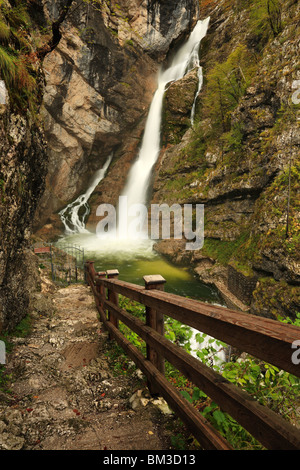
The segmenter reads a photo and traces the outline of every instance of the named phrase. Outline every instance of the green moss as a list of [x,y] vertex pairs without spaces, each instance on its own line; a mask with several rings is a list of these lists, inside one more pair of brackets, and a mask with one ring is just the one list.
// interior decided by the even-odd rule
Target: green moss
[[252,263],[253,259],[258,256],[260,235],[252,234],[249,230],[245,230],[234,240],[224,240],[209,238],[205,238],[202,252],[222,265],[226,266],[230,264],[245,275],[248,276],[253,276]]
[[0,63],[1,73],[6,83],[10,86],[14,83],[17,77],[16,70],[15,56],[12,54],[8,52],[6,48],[0,46]]
[[207,144],[202,130],[198,127],[196,127],[193,137],[193,140],[181,151],[180,156],[185,162],[193,164],[202,165],[206,165],[205,155],[207,148]]
[[256,42],[256,49],[260,51],[264,47],[271,37],[277,36],[282,30],[283,26],[281,18],[281,0],[252,0],[249,5],[250,16],[249,23],[250,32],[251,32]]
[[25,337],[29,335],[31,331],[32,327],[32,318],[28,315],[23,319],[21,321],[16,327],[12,334],[12,336],[19,337]]
[[278,281],[270,277],[259,279],[257,286],[253,293],[253,297],[256,311],[260,312],[266,316],[270,317],[277,320],[282,320],[282,318],[289,318],[293,320],[297,319],[297,312],[299,308],[299,289],[297,286],[293,286],[282,280]]
[[211,136],[214,137],[225,132],[229,132],[231,128],[231,113],[236,107],[240,99],[249,85],[257,67],[254,56],[247,48],[244,44],[240,44],[232,51],[224,62],[220,63],[216,62],[207,75],[206,82],[206,92],[203,101],[203,116],[211,120],[212,124],[211,129]]
[[27,28],[31,26],[31,23],[29,15],[27,11],[27,7],[26,2],[21,1],[17,1],[14,7],[10,8],[3,4],[1,6],[3,13],[11,27],[18,29],[22,27]]
[[229,132],[225,133],[221,136],[221,141],[223,144],[223,151],[228,152],[232,151],[238,154],[242,149],[242,147],[244,135],[243,129],[244,129],[243,123],[238,122],[233,124]]
[[36,79],[37,74],[33,49],[31,42],[29,29],[31,25],[25,2],[18,1],[14,7],[10,8],[2,2],[0,4],[0,66],[2,78],[4,79],[8,92],[10,100],[10,104],[12,108],[25,112],[29,109],[34,117],[39,99],[39,89]]
[[232,257],[236,252],[245,242],[248,236],[248,233],[244,233],[234,241],[229,241],[209,238],[205,238],[204,242],[203,251],[206,254],[210,257],[217,260],[220,264],[227,265]]
[[269,129],[265,129],[260,133],[261,145],[261,151],[265,153],[274,145],[274,140],[278,135],[283,133],[286,130],[290,128],[292,123],[296,121],[296,114],[297,106],[293,105],[289,105],[288,103],[282,102],[280,107],[277,113],[276,120],[273,126]]
[[0,17],[0,41],[6,41],[9,39],[11,32],[9,25]]
[[[290,168],[288,167],[274,179],[273,183],[270,185],[260,198],[257,204],[256,212],[255,216],[258,224],[262,219],[262,223],[267,217],[270,222],[270,228],[265,232],[260,235],[260,250],[281,249],[279,250],[288,257],[299,257],[300,249],[300,228],[299,219],[300,203],[299,198],[300,182],[300,162],[296,161]],[[289,180],[290,182],[290,191],[289,188]]]
[[120,84],[126,88],[130,88],[130,84],[129,84],[126,82],[120,82]]

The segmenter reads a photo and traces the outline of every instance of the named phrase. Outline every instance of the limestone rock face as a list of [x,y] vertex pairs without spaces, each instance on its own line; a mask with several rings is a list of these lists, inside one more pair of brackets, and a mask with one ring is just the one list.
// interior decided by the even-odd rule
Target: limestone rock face
[[192,0],[181,0],[177,1],[173,0],[121,0],[117,2],[113,0],[110,2],[105,2],[102,9],[105,26],[117,33],[119,43],[122,45],[128,41],[132,41],[137,44],[148,54],[160,61],[164,58],[173,42],[181,38],[191,26],[192,22],[199,16],[199,3]]
[[[252,23],[253,17],[247,8],[240,8],[238,13],[228,15],[226,2],[221,1],[216,3],[212,2],[209,14],[211,18],[207,35],[201,42],[201,63],[204,75],[204,83],[197,102],[195,125],[186,130],[183,126],[182,103],[188,103],[194,95],[186,82],[173,84],[166,92],[163,136],[164,144],[156,169],[152,199],[153,203],[180,203],[205,204],[205,238],[203,250],[192,254],[191,259],[202,279],[215,283],[214,271],[220,266],[225,274],[222,280],[229,289],[227,266],[233,265],[236,272],[251,279],[252,292],[244,290],[241,282],[236,291],[242,301],[247,303],[253,313],[273,317],[279,314],[294,316],[300,307],[299,212],[299,108],[292,103],[293,85],[300,78],[296,60],[300,40],[295,40],[298,30],[291,19],[299,16],[299,5],[291,2],[283,5],[281,10],[282,30],[275,33],[271,31],[268,16],[258,34],[258,25]],[[178,244],[173,241],[168,244],[167,255],[175,261],[180,257]],[[198,262],[199,256],[210,259],[215,268]],[[166,245],[162,242],[156,246],[156,250],[166,254]],[[269,27],[269,34],[262,40]],[[250,62],[255,54],[256,62]],[[235,58],[242,51],[236,63]],[[223,76],[227,81],[224,87]]]
[[169,86],[165,95],[163,117],[163,130],[164,140],[163,144],[167,145],[171,143],[179,143],[184,134],[191,126],[191,111],[198,86],[198,70],[196,68],[192,70],[181,79],[173,83]]
[[[121,1],[102,2],[97,6],[90,4],[82,4],[69,16],[62,29],[62,38],[56,49],[45,58],[44,65],[46,80],[46,86],[44,100],[44,115],[49,158],[50,162],[45,191],[36,216],[35,225],[36,230],[53,220],[53,215],[86,190],[95,171],[101,168],[112,151],[118,161],[121,157],[123,162],[113,166],[118,169],[116,175],[112,177],[116,184],[116,193],[120,192],[132,159],[135,155],[144,125],[144,121],[156,86],[156,76],[159,64],[165,57],[173,43],[187,33],[197,17],[198,11],[198,2],[191,0],[177,1]],[[51,20],[57,16],[56,6],[48,0],[45,4],[45,17]]]
[[5,104],[1,105],[0,126],[0,234],[1,241],[0,255],[0,329],[11,329],[19,323],[26,313],[30,300],[30,294],[38,285],[37,267],[35,257],[29,249],[33,217],[44,188],[44,183],[47,170],[47,158],[45,141],[42,129],[28,117],[12,110],[8,100]]

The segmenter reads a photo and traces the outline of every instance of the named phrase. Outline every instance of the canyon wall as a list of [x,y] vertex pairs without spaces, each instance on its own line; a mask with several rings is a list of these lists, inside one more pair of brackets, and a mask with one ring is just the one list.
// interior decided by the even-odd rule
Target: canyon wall
[[[279,9],[268,11],[265,2],[256,1],[250,2],[209,1],[208,13],[211,17],[208,33],[201,46],[201,62],[204,72],[204,84],[198,100],[195,124],[187,128],[186,121],[191,96],[186,96],[187,88],[184,80],[169,87],[165,100],[163,139],[164,146],[156,170],[152,202],[205,204],[205,239],[203,249],[193,252],[185,252],[180,242],[162,241],[155,248],[177,262],[188,262],[193,264],[201,279],[223,286],[238,297],[252,313],[277,318],[279,314],[293,316],[300,311],[299,180],[300,173],[299,146],[299,106],[294,87],[299,77],[299,1],[273,2]],[[183,110],[183,115],[176,114],[176,109]]]
[[42,124],[39,114],[43,93],[43,72],[33,53],[34,45],[30,35],[31,21],[25,9],[14,7],[13,3],[6,1],[0,5],[1,38],[0,43],[1,68],[0,73],[1,84],[0,113],[0,261],[0,331],[14,328],[27,313],[31,303],[31,297],[39,288],[39,278],[37,262],[31,248],[31,235],[34,216],[45,187],[48,161],[45,138]]
[[[194,24],[198,14],[198,2],[193,0],[169,1],[113,1],[75,3],[62,26],[62,39],[53,52],[47,56],[44,62],[46,81],[44,104],[45,131],[48,143],[49,165],[45,191],[35,219],[36,231],[46,225],[38,234],[47,236],[57,233],[61,228],[58,212],[86,189],[95,172],[103,166],[109,155],[114,153],[109,176],[109,191],[104,187],[95,191],[91,205],[101,202],[115,202],[124,183],[132,160],[136,155],[148,110],[156,85],[156,77],[159,65],[175,42],[182,39]],[[45,5],[45,17],[52,21],[58,14],[54,2],[48,1]]]
[[38,285],[36,260],[31,256],[31,233],[48,241],[63,232],[58,212],[86,190],[92,177],[112,153],[113,158],[106,177],[96,188],[90,200],[91,212],[87,226],[93,231],[97,222],[96,209],[100,203],[116,203],[140,144],[148,111],[156,86],[158,67],[172,55],[174,48],[185,40],[198,18],[211,17],[208,32],[201,44],[201,62],[205,81],[197,101],[194,125],[189,118],[197,84],[197,75],[195,70],[180,81],[170,85],[165,95],[162,124],[162,150],[155,169],[151,201],[155,203],[200,203],[205,205],[205,241],[202,250],[186,252],[185,241],[166,240],[156,244],[156,250],[178,263],[187,263],[194,268],[201,279],[235,295],[246,311],[275,318],[279,315],[294,316],[300,310],[299,215],[299,98],[295,87],[299,81],[299,2],[295,0],[265,2],[261,0],[202,0],[159,1],[153,0],[107,0],[84,2],[74,0],[60,28],[61,39],[41,63],[36,52],[51,36],[51,28],[65,2],[31,0],[29,11],[6,0],[1,4],[0,21],[1,87],[7,97],[0,103],[1,163],[0,171],[1,211],[0,296],[1,300],[0,323],[5,328],[14,326],[26,313],[30,300],[30,291]]
[[[109,199],[115,201],[124,182],[139,143],[148,109],[154,90],[159,65],[176,42],[184,39],[198,17],[198,2],[194,0],[166,1],[115,0],[82,2],[78,0],[71,1],[33,0],[29,2],[2,0],[0,8],[0,197],[1,218],[0,223],[1,246],[0,255],[0,331],[14,328],[26,315],[39,288],[38,261],[32,251],[32,233],[48,241],[63,231],[58,212],[88,187],[90,179],[113,152],[110,184]],[[64,10],[68,13],[60,25],[56,24]],[[100,191],[94,195],[103,199],[107,192]]]

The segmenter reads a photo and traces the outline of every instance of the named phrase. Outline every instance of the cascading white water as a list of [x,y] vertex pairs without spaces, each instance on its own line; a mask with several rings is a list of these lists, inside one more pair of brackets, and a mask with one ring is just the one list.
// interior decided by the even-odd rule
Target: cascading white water
[[86,192],[80,196],[61,211],[59,213],[61,219],[64,225],[66,233],[70,234],[75,233],[89,233],[85,226],[85,219],[89,212],[88,201],[95,188],[104,177],[111,162],[112,158],[112,153],[106,161],[104,165],[101,169],[97,171],[92,180]]
[[198,89],[196,93],[192,108],[191,115],[191,123],[192,127],[194,125],[194,121],[196,105],[197,99],[200,92],[202,88],[203,82],[203,72],[199,62],[198,67]]
[[[175,54],[170,66],[165,69],[160,71],[158,78],[158,86],[152,101],[148,115],[141,147],[138,157],[131,169],[124,189],[122,195],[127,197],[127,208],[134,204],[146,204],[147,200],[147,194],[151,178],[151,173],[160,151],[161,123],[163,100],[164,95],[167,85],[182,78],[186,74],[194,68],[198,66],[198,73],[199,83],[197,92],[191,112],[191,122],[193,123],[196,99],[202,87],[202,68],[200,67],[199,54],[200,42],[206,34],[209,22],[209,18],[202,21],[198,21],[189,38],[185,44],[183,44]],[[67,234],[90,234],[85,225],[85,220],[89,210],[88,201],[97,184],[103,179],[108,168],[112,157],[110,156],[104,166],[95,175],[87,191],[70,204],[59,213]],[[132,240],[127,240],[130,246]],[[124,248],[124,241],[122,244]]]
[[[194,68],[198,67],[198,88],[196,93],[191,111],[191,124],[193,125],[194,121],[196,101],[203,84],[203,80],[202,67],[200,66],[199,49],[201,41],[206,36],[210,18],[208,18],[202,21],[198,21],[188,40],[177,52],[174,57],[170,66],[159,73],[158,80],[158,86],[151,104],[146,124],[141,147],[138,157],[131,169],[129,175],[126,185],[121,196],[127,196],[127,202],[128,206],[135,204],[147,204],[147,195],[153,167],[157,160],[160,150],[161,126],[161,122],[163,102],[164,95],[167,85],[182,78]],[[197,358],[197,350],[200,346],[196,340],[197,330],[192,329],[192,354]],[[216,356],[214,362],[220,363],[224,362],[225,358],[223,351],[219,351]],[[212,338],[208,335],[205,341],[208,343]]]
[[[171,82],[179,80],[187,73],[196,67],[200,68],[199,55],[199,50],[200,42],[206,34],[209,22],[209,18],[202,21],[198,21],[188,40],[177,52],[174,57],[170,66],[164,70],[160,71],[158,79],[158,86],[151,104],[146,124],[142,143],[138,158],[132,167],[125,187],[122,194],[127,197],[128,206],[135,203],[142,204],[146,204],[147,194],[152,169],[158,157],[160,150],[160,134],[163,99],[166,87]],[[199,74],[199,84],[197,96],[202,86],[202,68]],[[194,112],[192,109],[192,119]]]

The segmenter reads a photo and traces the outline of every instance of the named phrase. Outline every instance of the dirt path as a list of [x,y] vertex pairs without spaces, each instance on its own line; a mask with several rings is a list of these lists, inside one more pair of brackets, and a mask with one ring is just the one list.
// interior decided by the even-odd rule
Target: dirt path
[[175,419],[163,400],[155,400],[148,396],[144,378],[136,371],[132,377],[121,375],[115,377],[110,367],[105,351],[110,347],[106,332],[102,331],[98,320],[93,298],[88,287],[83,285],[73,285],[58,290],[49,283],[42,286],[48,297],[47,313],[36,310],[32,332],[25,338],[15,338],[13,350],[7,357],[7,373],[12,374],[11,395],[0,394],[0,450],[32,450],[162,450],[171,449],[170,440]]

